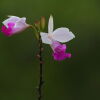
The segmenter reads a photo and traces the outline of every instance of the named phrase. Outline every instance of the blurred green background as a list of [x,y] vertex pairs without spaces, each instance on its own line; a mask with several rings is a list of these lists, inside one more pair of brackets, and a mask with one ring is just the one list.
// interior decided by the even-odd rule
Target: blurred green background
[[[70,42],[66,44],[68,45],[68,52],[72,52],[72,59],[67,59],[61,62],[54,61],[51,55],[52,51],[49,45],[44,45],[45,50],[43,54],[45,63],[44,66],[44,78],[45,82],[44,89],[43,100],[100,100],[100,0],[0,0],[0,26],[2,26],[2,21],[7,18],[7,15],[13,15],[21,17],[26,16],[28,23],[33,24],[35,20],[38,20],[41,16],[45,16],[48,22],[49,15],[53,13],[55,24],[55,29],[59,27],[65,26],[69,28],[77,37]],[[32,29],[27,29],[27,30],[18,35],[15,35],[11,37],[6,37],[0,32],[0,100],[37,100],[37,93],[36,88],[38,83],[39,71],[39,63],[35,56],[38,52],[38,45],[36,40]]]

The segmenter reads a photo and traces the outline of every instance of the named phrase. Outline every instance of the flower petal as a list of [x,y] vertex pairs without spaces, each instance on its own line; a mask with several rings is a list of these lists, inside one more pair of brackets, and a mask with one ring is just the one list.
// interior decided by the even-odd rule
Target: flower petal
[[26,18],[24,17],[22,18],[21,18],[17,21],[15,26],[13,27],[16,28],[25,29],[26,28],[30,25],[26,24]]
[[60,61],[66,59],[67,58],[71,58],[71,54],[70,53],[66,53],[67,46],[64,44],[59,43],[59,42],[56,41],[51,44],[51,48],[53,49],[53,54],[54,60]]
[[11,16],[6,20],[2,22],[8,29],[8,23],[13,22],[15,23],[16,21],[20,20],[20,18],[16,16]]
[[42,42],[46,44],[52,44],[52,40],[48,37],[48,33],[44,33],[42,32],[40,33],[42,41]]
[[56,29],[53,33],[53,39],[57,41],[62,42],[62,43],[67,42],[73,39],[74,37],[75,39],[75,35],[71,32],[70,32],[68,28],[60,28]]
[[49,19],[48,26],[48,33],[52,33],[53,31],[53,26],[54,28],[53,23],[53,16],[51,15]]

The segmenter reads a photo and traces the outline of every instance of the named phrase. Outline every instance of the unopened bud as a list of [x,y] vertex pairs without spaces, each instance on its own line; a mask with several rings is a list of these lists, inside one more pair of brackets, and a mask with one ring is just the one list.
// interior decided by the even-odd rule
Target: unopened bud
[[37,58],[40,58],[40,56],[41,55],[37,54]]
[[42,61],[40,61],[40,64],[44,64],[44,62]]
[[40,21],[36,21],[35,23],[36,29],[37,27],[40,31]]
[[45,50],[43,49],[45,48],[41,48],[41,51]]
[[41,19],[41,29],[44,30],[46,22],[45,17],[42,16]]

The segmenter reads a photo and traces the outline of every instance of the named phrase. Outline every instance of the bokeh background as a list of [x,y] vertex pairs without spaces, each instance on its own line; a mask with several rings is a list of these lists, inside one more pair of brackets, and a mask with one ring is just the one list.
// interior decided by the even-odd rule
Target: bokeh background
[[[35,20],[38,20],[41,16],[45,16],[47,21],[51,13],[54,17],[55,25],[55,29],[59,27],[64,26],[68,27],[77,37],[71,41],[67,43],[68,47],[68,52],[72,53],[72,59],[67,59],[61,62],[57,62],[53,60],[52,56],[52,51],[49,45],[43,45],[45,49],[43,55],[45,64],[44,65],[44,78],[45,82],[43,92],[44,90],[43,100],[100,100],[100,0],[0,0],[0,26],[2,26],[2,21],[7,18],[7,15],[13,15],[22,17],[25,16],[27,17],[27,23],[33,24]],[[31,29],[27,29],[27,30],[18,35],[15,35],[9,38],[0,33],[0,100],[37,100],[37,93],[36,88],[38,83],[39,71],[39,63],[35,55],[38,53],[38,44],[35,38],[34,31]]]

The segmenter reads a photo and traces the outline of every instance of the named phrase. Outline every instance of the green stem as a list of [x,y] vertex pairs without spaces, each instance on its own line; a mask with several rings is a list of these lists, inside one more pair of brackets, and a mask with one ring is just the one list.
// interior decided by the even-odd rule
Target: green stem
[[39,40],[39,33],[35,26],[36,25],[30,25],[31,28],[35,31],[35,35],[38,40]]

